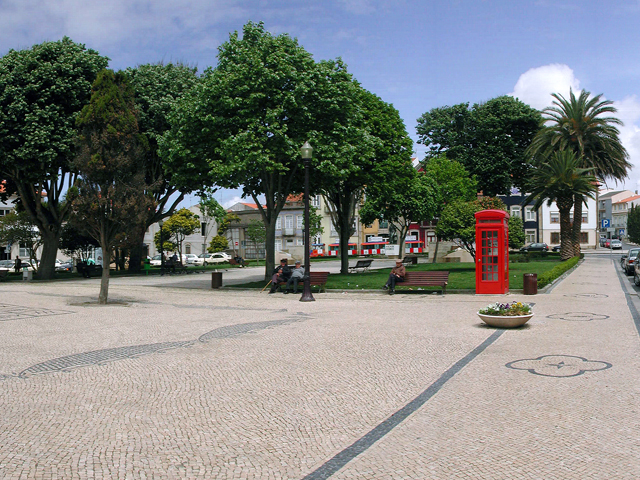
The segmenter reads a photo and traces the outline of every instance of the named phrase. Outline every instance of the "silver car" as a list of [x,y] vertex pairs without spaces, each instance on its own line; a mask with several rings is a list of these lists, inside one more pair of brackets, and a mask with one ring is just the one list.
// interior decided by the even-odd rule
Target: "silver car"
[[635,265],[638,261],[638,256],[640,252],[640,248],[633,248],[628,251],[628,254],[624,258],[622,266],[623,269],[627,275],[634,275],[635,269]]
[[622,249],[622,243],[621,241],[617,239],[613,239],[610,243],[610,248],[613,249]]

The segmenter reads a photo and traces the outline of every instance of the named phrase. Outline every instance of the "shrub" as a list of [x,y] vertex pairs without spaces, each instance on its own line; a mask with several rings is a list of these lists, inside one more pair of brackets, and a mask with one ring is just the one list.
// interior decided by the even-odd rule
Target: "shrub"
[[582,257],[583,259],[583,253],[579,257],[577,256],[567,260],[554,267],[554,268],[540,275],[537,280],[538,288],[544,287],[552,282],[563,274],[567,271],[575,266]]

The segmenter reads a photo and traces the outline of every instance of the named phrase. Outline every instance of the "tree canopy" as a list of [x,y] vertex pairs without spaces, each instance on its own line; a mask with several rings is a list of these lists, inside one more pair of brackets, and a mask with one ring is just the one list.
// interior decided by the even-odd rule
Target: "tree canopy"
[[74,164],[80,176],[71,194],[73,211],[70,220],[99,242],[102,249],[103,271],[99,300],[101,304],[107,303],[108,295],[111,248],[122,245],[130,245],[132,238],[137,238],[139,229],[144,231],[147,212],[155,207],[153,198],[145,193],[143,173],[138,169],[140,158],[146,154],[147,143],[145,138],[138,130],[133,90],[122,73],[103,69],[93,84],[90,103],[84,107],[77,119],[79,132],[77,140],[78,155]]
[[513,185],[521,187],[526,179],[529,166],[525,152],[540,127],[542,119],[538,111],[511,96],[501,96],[482,103],[474,104],[470,109],[468,102],[448,107],[438,107],[420,116],[416,129],[419,137],[419,142],[429,147],[428,157],[446,153],[448,159],[459,161],[469,173],[476,176],[479,188],[486,195],[507,194]]
[[75,174],[71,164],[75,155],[76,119],[80,111],[89,101],[92,84],[100,70],[107,66],[109,60],[94,51],[65,37],[59,41],[43,43],[24,50],[11,50],[0,59],[0,177],[7,180],[6,196],[17,192],[20,204],[40,231],[44,243],[39,278],[52,278],[55,271],[55,263],[61,226],[67,217],[69,208],[64,198],[65,191],[75,182]]

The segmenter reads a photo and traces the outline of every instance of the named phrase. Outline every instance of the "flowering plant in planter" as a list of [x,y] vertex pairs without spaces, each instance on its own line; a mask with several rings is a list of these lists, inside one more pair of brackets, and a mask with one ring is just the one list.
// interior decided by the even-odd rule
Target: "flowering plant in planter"
[[513,302],[511,303],[494,303],[478,311],[478,313],[483,315],[502,316],[519,316],[530,315],[533,313],[530,305],[519,302]]

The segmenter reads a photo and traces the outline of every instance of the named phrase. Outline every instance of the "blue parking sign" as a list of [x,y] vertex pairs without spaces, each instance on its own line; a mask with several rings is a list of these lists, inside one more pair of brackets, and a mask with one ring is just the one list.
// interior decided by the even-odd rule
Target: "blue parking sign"
[[608,228],[612,225],[610,225],[610,220],[608,219],[602,219],[602,227],[603,229]]

